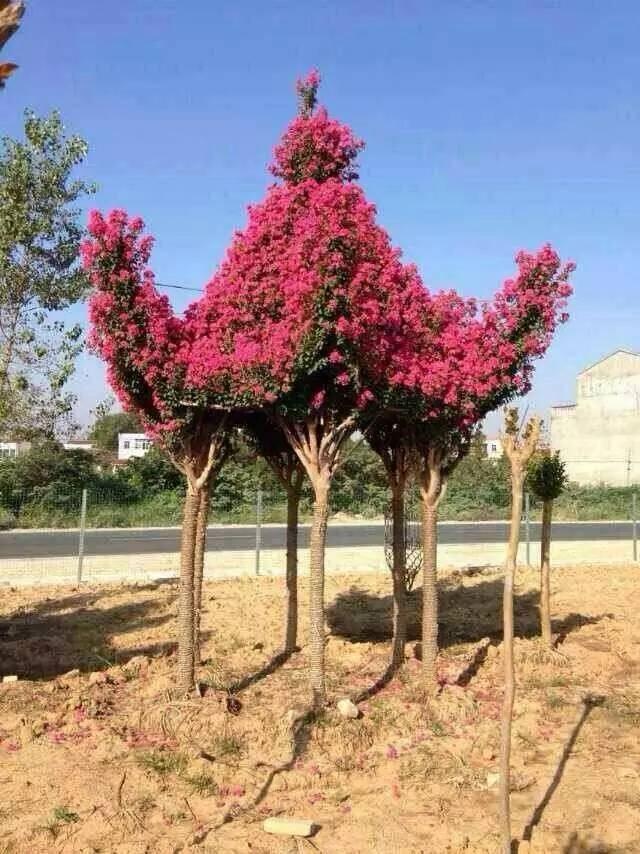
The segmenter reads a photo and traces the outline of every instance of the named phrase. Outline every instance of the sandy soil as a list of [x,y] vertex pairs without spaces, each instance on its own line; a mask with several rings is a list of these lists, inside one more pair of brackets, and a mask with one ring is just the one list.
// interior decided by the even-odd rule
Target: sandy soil
[[[284,852],[497,852],[497,773],[501,689],[500,575],[486,571],[470,576],[453,573],[442,581],[441,693],[428,701],[421,693],[413,642],[408,645],[406,668],[383,686],[376,686],[389,657],[390,587],[386,574],[332,575],[327,578],[328,681],[331,698],[364,696],[359,720],[344,720],[331,708],[312,719],[293,720],[306,701],[305,655],[306,621],[302,614],[302,649],[286,661],[275,658],[282,635],[282,578],[238,579],[207,583],[202,700],[173,700],[175,584],[124,585],[0,590],[0,666],[3,674],[19,674],[19,682],[0,685],[0,852]],[[535,573],[522,570],[517,593],[517,653],[518,685],[513,742],[513,827],[521,852],[640,852],[640,627],[637,616],[640,573],[635,566],[590,566],[559,569],[554,576],[555,653],[546,652],[536,638]],[[307,817],[321,827],[311,842],[269,836],[262,831],[263,818],[274,815]],[[412,602],[415,639],[420,605],[418,594]],[[477,642],[486,637],[492,641],[483,653]]]

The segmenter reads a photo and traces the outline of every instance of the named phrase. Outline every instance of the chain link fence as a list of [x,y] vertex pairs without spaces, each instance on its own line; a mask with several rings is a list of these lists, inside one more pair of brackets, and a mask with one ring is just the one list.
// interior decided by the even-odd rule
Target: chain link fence
[[[178,573],[182,496],[178,490],[131,501],[125,494],[97,489],[70,489],[58,488],[0,495],[0,583],[73,583],[174,577]],[[212,504],[204,572],[209,576],[276,575],[284,572],[286,537],[286,500],[256,487],[251,500],[232,507],[221,502]],[[369,492],[359,500],[356,487],[333,508],[328,533],[326,564],[328,571],[385,571],[391,560],[391,523],[385,494],[373,508]],[[600,563],[637,560],[637,501],[634,493],[622,517],[612,521],[557,521],[553,531],[552,560],[556,563]],[[497,565],[503,561],[508,530],[504,512],[500,521],[442,521],[439,526],[438,560],[441,566]],[[540,531],[538,510],[527,496],[522,524],[520,562],[530,564],[538,563]],[[407,560],[414,579],[419,575],[422,559],[420,546],[419,507],[415,494],[408,495],[406,524]],[[300,507],[299,560],[302,575],[306,570],[311,498],[305,495]]]

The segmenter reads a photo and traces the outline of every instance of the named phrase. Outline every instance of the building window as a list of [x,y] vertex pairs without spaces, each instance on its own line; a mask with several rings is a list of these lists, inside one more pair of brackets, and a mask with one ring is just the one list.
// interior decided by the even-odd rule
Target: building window
[[492,443],[491,446],[491,451],[493,452],[497,452],[497,445],[494,443]]
[[123,447],[125,450],[130,448],[130,444],[129,440],[125,440],[123,443]]

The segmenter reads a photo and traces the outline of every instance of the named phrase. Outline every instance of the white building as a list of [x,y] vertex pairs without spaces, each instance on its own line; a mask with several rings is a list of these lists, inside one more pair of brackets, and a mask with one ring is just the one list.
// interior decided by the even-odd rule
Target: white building
[[557,450],[565,463],[570,480],[582,484],[604,483],[617,486],[624,486],[640,482],[640,354],[621,348],[578,373],[576,403],[552,407],[550,423],[550,443],[553,450]]
[[0,458],[14,458],[28,451],[31,446],[30,442],[22,441],[0,441]]
[[118,433],[118,461],[125,461],[135,457],[144,457],[152,445],[151,440],[143,433]]

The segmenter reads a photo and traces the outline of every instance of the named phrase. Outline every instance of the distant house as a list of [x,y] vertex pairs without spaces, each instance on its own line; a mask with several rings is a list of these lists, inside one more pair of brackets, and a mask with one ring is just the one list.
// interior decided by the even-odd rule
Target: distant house
[[152,441],[143,433],[118,433],[118,461],[126,461],[132,458],[138,457],[144,457],[152,445]]
[[490,459],[498,459],[502,457],[503,453],[503,449],[501,439],[498,437],[487,437],[484,441],[487,457]]
[[28,451],[31,446],[31,442],[9,441],[0,441],[0,458],[14,458]]
[[625,486],[640,482],[640,354],[620,348],[578,373],[576,403],[551,407],[550,443],[553,450],[558,451],[565,464],[570,480],[582,484],[604,483],[616,486]]
[[92,451],[94,448],[94,444],[91,440],[87,439],[74,439],[63,442],[63,446],[65,450],[77,450]]

